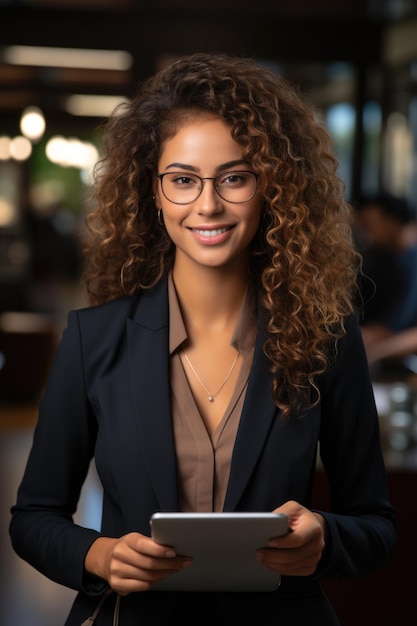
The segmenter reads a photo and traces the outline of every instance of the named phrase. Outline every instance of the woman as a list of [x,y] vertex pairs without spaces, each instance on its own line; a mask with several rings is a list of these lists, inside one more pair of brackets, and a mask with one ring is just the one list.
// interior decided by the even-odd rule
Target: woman
[[[353,305],[358,263],[349,228],[350,217],[328,135],[305,100],[279,77],[249,59],[199,53],[180,60],[145,82],[135,99],[110,119],[105,130],[105,155],[96,171],[95,205],[88,217],[89,235],[85,245],[85,279],[92,306],[82,311],[71,312],[41,405],[34,443],[12,515],[11,536],[16,552],[53,580],[79,591],[66,625],[78,626],[91,615],[106,589],[114,590],[102,605],[96,624],[111,625],[117,595],[120,602],[120,624],[194,624],[202,619],[233,625],[241,618],[323,626],[339,623],[319,584],[320,577],[357,576],[388,560],[396,543],[396,529],[379,442],[378,420],[364,351]],[[276,511],[288,514],[292,532],[258,551],[257,557],[266,568],[282,573],[282,585],[274,592],[170,592],[151,590],[160,579],[192,565],[189,559],[150,539],[149,520],[154,511],[186,511]],[[104,488],[101,532],[74,525],[72,518],[83,482],[93,455]],[[331,488],[332,512],[310,510],[318,446]]]

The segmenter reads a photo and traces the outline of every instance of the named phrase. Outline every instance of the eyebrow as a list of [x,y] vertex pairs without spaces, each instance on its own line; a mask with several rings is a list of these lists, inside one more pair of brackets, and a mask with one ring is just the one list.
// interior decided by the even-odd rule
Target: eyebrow
[[[233,160],[220,165],[215,168],[215,172],[220,172],[239,165],[239,166],[243,165],[247,166],[248,163],[241,159],[239,160]],[[199,172],[200,168],[187,164],[175,162],[166,166],[166,170],[173,168],[177,168],[177,169],[195,172]]]

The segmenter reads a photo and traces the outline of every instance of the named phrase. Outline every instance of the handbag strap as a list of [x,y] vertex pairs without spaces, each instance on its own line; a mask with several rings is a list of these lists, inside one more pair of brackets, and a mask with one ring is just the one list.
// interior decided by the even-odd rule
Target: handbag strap
[[[110,587],[103,595],[97,605],[92,615],[83,622],[80,626],[92,626],[94,623],[105,601],[112,592],[113,594],[113,591]],[[113,617],[113,626],[118,626],[119,622],[120,599],[121,597],[118,593],[116,600],[116,602]]]
[[121,597],[118,593],[117,595],[113,618],[113,626],[118,626],[119,624],[119,617],[120,605]]

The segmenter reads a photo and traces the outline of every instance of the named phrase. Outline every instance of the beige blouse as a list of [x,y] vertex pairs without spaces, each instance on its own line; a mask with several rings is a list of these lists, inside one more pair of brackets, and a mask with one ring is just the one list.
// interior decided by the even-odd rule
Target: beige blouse
[[172,276],[169,279],[170,335],[169,347],[171,360],[171,375],[170,375],[173,423],[176,453],[179,491],[179,510],[194,512],[222,511],[227,487],[232,453],[244,400],[253,357],[256,331],[256,324],[248,296],[244,300],[241,312],[232,339],[232,345],[241,353],[242,359],[241,368],[234,392],[224,415],[212,436],[208,434],[194,399],[179,355],[182,345],[187,340],[187,333],[182,316]]

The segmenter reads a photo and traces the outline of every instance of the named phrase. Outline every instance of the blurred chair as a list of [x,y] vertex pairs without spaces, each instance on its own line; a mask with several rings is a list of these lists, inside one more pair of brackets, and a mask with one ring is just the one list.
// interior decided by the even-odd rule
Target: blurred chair
[[20,312],[5,312],[0,315],[0,403],[30,403],[37,402],[44,389],[53,355],[57,344],[57,333],[54,320],[43,314]]

